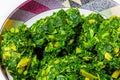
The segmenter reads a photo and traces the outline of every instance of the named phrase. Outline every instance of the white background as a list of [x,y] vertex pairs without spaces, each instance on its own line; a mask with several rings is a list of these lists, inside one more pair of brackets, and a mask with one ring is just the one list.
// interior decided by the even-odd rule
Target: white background
[[[17,7],[25,1],[27,0],[0,0],[0,29],[2,25],[11,12]],[[1,80],[1,79],[0,78],[0,80]]]
[[[27,0],[0,0],[0,30],[1,28],[1,27],[4,22],[11,12],[22,3]],[[0,80],[5,80],[5,79],[1,73],[1,69],[0,71]]]

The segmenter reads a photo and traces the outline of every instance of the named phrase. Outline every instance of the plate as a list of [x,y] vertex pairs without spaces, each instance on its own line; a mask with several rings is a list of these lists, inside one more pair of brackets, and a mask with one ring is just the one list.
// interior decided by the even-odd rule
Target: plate
[[[15,9],[8,17],[4,23],[0,31],[0,34],[2,34],[5,30],[9,30],[10,28],[18,26],[19,24],[24,23],[29,27],[37,20],[41,18],[46,18],[44,17],[49,16],[53,14],[53,12],[56,12],[60,10],[61,9],[67,10],[69,8],[67,8],[60,3],[54,0],[50,0],[50,1],[49,3],[45,2],[48,0],[41,1],[43,0],[33,0],[35,1],[31,0],[28,0],[22,4]],[[79,9],[80,13],[85,15],[85,16],[89,15],[92,11],[81,9]],[[9,80],[13,80],[13,79],[7,72],[7,75],[9,79]],[[50,5],[51,4],[53,5]]]

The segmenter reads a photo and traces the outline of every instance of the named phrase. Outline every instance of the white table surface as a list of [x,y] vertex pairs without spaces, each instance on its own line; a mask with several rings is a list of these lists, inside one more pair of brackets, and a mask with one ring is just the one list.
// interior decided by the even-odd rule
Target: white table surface
[[[27,0],[1,0],[0,3],[0,30],[1,28],[1,27],[4,22],[11,12],[22,3]],[[0,69],[0,80],[6,80],[2,74]]]

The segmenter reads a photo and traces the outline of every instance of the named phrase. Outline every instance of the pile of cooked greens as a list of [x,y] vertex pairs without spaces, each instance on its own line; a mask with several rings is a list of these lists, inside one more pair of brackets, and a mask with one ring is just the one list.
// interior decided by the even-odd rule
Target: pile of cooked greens
[[115,16],[113,16],[107,19],[104,19],[101,15],[96,13],[92,13],[87,16],[85,16],[80,14],[78,9],[76,8],[71,8],[65,11],[62,9],[57,12],[53,13],[53,15],[39,20],[36,22],[29,28],[24,24],[21,25],[16,28],[10,28],[12,29],[6,31],[2,36],[3,36],[3,40],[1,42],[1,51],[2,65],[5,66],[7,71],[13,76],[14,80],[120,80],[120,46],[120,18]]

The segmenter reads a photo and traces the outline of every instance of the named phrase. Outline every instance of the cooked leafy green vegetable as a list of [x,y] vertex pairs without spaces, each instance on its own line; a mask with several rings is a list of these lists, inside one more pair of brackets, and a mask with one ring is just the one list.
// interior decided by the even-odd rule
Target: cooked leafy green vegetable
[[92,13],[90,15],[85,18],[85,22],[83,23],[81,32],[80,33],[80,39],[78,43],[79,46],[81,46],[81,48],[88,49],[92,49],[92,48],[97,42],[95,34],[99,31],[98,30],[100,23],[104,20],[102,16],[100,14],[96,14]]
[[29,37],[30,37],[30,33],[27,27],[25,27],[27,26],[23,24],[21,25],[16,28],[11,28],[8,32],[7,30],[3,36],[3,39],[1,43],[2,47],[1,46],[2,52],[2,63],[5,67],[6,66],[7,71],[11,74],[12,74],[13,77],[17,79],[21,78],[22,75],[24,79],[24,77],[25,77],[27,73],[25,72],[29,69],[32,59],[33,50],[35,45]]
[[66,42],[69,40],[70,41],[72,37],[73,39],[76,33],[75,30],[76,26],[77,28],[79,24],[83,22],[83,21],[78,10],[79,9],[70,9],[65,12],[62,8],[61,10],[56,13],[55,12],[52,16],[45,18],[47,19],[43,19],[32,25],[33,26],[29,29],[31,29],[31,33],[33,36],[32,35],[34,42],[35,40],[35,44],[38,44],[39,48],[40,47],[44,46],[45,48],[43,52],[46,54],[50,54],[52,53],[53,55],[53,52],[55,56],[59,54],[58,53],[68,45],[70,45]]
[[53,15],[47,17],[39,20],[36,22],[29,28],[24,24],[22,24],[16,28],[12,28],[8,30],[2,35],[3,39],[1,42],[1,47],[0,58],[2,58],[2,65],[5,66],[7,71],[12,75],[15,80],[120,80],[120,54],[119,56],[120,50],[120,18],[115,16],[113,16],[107,19],[104,19],[101,15],[96,13],[92,13],[85,17],[85,16],[80,14],[78,9],[76,8],[71,8],[65,11],[62,9],[57,12],[53,13]]
[[58,58],[53,58],[55,59],[51,60],[46,64],[40,65],[43,66],[40,70],[40,72],[38,74],[36,79],[39,80],[44,80],[44,79],[48,80],[52,80],[56,79],[57,80],[62,80],[60,79],[65,80],[69,80],[67,79],[72,80],[74,80],[79,78],[80,76],[79,75],[80,65],[81,61],[77,57],[73,55],[74,56],[66,56]]

